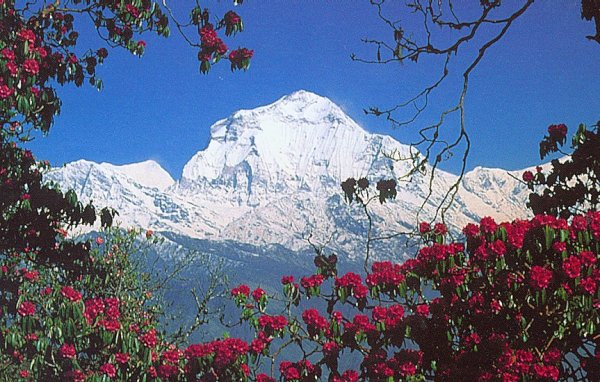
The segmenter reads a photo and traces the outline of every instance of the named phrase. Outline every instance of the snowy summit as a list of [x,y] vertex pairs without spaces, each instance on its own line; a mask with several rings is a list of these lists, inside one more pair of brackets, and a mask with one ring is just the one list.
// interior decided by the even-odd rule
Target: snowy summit
[[[294,251],[308,246],[305,237],[310,233],[315,241],[334,237],[331,247],[350,255],[364,240],[365,216],[361,211],[344,203],[339,183],[347,178],[365,176],[374,181],[404,175],[408,162],[395,162],[382,154],[394,151],[403,155],[409,155],[409,148],[389,136],[369,133],[356,123],[329,99],[301,89],[270,104],[251,110],[241,110],[217,122],[210,128],[211,138],[207,147],[194,155],[185,166],[180,180],[176,182],[155,161],[119,166],[82,161],[74,162],[52,172],[48,177],[68,188],[73,188],[84,200],[92,199],[97,206],[110,206],[117,209],[122,223],[198,238],[214,240],[231,240],[259,245],[278,244]],[[478,168],[466,174],[452,210],[453,220],[457,227],[487,215],[503,220],[526,216],[523,206],[528,194],[525,188],[505,170]],[[378,231],[387,232],[410,229],[416,222],[416,214],[429,190],[429,179],[416,177],[411,182],[399,184],[397,201],[383,205],[372,205]],[[458,177],[440,170],[436,177],[431,201],[420,215],[422,219],[431,218],[436,202]]]

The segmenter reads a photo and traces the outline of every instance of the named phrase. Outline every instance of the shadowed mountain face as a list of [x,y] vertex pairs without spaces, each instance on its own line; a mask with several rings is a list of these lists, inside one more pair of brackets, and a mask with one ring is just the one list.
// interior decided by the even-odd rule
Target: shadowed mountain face
[[[48,174],[47,178],[57,182],[64,188],[73,188],[83,200],[93,200],[95,205],[113,207],[119,211],[118,219],[125,226],[138,226],[231,249],[232,243],[265,249],[271,248],[286,257],[310,247],[306,239],[309,235],[312,242],[323,244],[350,260],[363,258],[367,220],[359,206],[349,206],[343,200],[340,183],[348,177],[366,177],[372,181],[402,176],[411,163],[392,161],[384,153],[408,157],[410,148],[388,136],[368,133],[328,99],[306,91],[297,91],[269,105],[251,110],[242,110],[212,125],[209,145],[193,156],[184,168],[180,180],[176,181],[154,161],[121,166],[83,161],[73,162]],[[461,189],[448,219],[456,229],[484,216],[492,216],[500,220],[526,217],[525,203],[528,193],[525,187],[506,170],[477,168],[464,176]],[[397,200],[383,205],[371,204],[376,235],[412,229],[417,222],[416,214],[429,191],[428,174],[399,184]],[[433,194],[419,216],[423,220],[430,218],[444,193],[458,177],[439,170],[433,183]],[[403,246],[403,239],[378,242],[373,256],[396,258],[411,255],[411,250]],[[263,256],[262,251],[244,252],[248,256]],[[519,178],[521,171],[511,174]]]

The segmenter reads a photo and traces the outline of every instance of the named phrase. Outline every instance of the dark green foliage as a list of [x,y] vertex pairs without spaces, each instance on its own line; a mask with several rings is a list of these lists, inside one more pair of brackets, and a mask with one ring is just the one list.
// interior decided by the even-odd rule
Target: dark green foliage
[[[556,159],[551,162],[551,169],[546,175],[540,171],[528,185],[532,191],[537,191],[541,187],[541,191],[530,193],[528,205],[535,214],[549,214],[567,218],[577,213],[590,209],[597,210],[600,203],[600,137],[597,124],[588,128],[582,123],[573,137],[571,147],[573,151],[570,156],[562,160]],[[558,152],[567,155],[560,149],[566,142],[566,126],[563,135],[556,134],[556,129],[549,133],[540,144],[540,153],[541,159],[552,153]]]

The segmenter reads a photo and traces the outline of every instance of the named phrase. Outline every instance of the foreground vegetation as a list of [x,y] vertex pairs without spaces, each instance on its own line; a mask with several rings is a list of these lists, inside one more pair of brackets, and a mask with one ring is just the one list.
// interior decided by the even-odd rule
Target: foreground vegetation
[[[73,53],[79,36],[73,29],[74,14],[88,14],[106,41],[141,55],[146,44],[136,36],[149,31],[168,36],[168,7],[148,0],[76,0],[52,4],[20,4],[12,0],[0,0],[0,266],[0,380],[82,381],[178,381],[311,381],[325,379],[332,381],[471,381],[600,380],[599,282],[600,228],[599,198],[600,146],[598,126],[580,126],[569,143],[573,151],[568,161],[553,161],[549,170],[523,173],[523,181],[532,191],[529,205],[536,215],[528,221],[496,222],[489,216],[465,227],[461,238],[451,238],[444,224],[422,223],[418,230],[423,242],[414,259],[402,264],[375,261],[364,275],[354,273],[338,274],[336,255],[319,252],[315,258],[315,272],[310,275],[282,275],[284,310],[273,312],[266,292],[241,284],[230,292],[241,313],[239,321],[253,337],[250,341],[225,336],[202,343],[179,345],[170,342],[158,325],[161,312],[150,291],[149,280],[134,261],[140,245],[156,245],[158,240],[152,232],[110,230],[91,239],[71,238],[74,228],[94,225],[109,228],[116,212],[81,203],[73,191],[64,192],[41,179],[49,164],[36,161],[32,153],[18,146],[35,129],[48,132],[61,105],[53,85],[73,83],[79,87],[86,81],[100,88],[94,69],[108,57],[106,48],[91,49],[81,58]],[[213,26],[206,11],[195,6],[190,13],[202,73],[227,56],[232,69],[247,69],[253,52],[245,48],[229,51],[218,33],[232,35],[242,30],[241,17],[230,11]],[[567,127],[553,124],[539,147],[541,157],[567,149]],[[350,202],[359,202],[371,192],[368,179],[344,181],[343,191]],[[381,203],[395,195],[395,182],[387,180],[376,185]],[[497,6],[494,2],[482,2],[483,10]]]

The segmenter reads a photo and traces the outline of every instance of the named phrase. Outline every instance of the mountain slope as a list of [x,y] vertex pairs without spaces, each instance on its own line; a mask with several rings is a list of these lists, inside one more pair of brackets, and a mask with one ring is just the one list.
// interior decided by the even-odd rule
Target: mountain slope
[[[209,145],[193,156],[185,166],[180,180],[176,182],[155,162],[118,166],[82,161],[74,162],[52,172],[47,177],[77,191],[81,198],[94,200],[95,205],[112,206],[120,212],[119,219],[126,225],[135,225],[194,238],[221,241],[232,241],[260,246],[276,244],[295,251],[308,247],[307,236],[315,243],[328,243],[331,248],[352,258],[361,256],[364,251],[367,218],[358,206],[347,206],[341,195],[340,183],[347,178],[365,176],[372,180],[402,176],[407,171],[410,161],[395,162],[383,154],[392,152],[406,158],[410,153],[409,147],[385,135],[372,134],[364,130],[328,99],[306,91],[297,91],[269,105],[250,110],[242,110],[212,125]],[[488,214],[503,220],[525,216],[526,189],[504,170],[477,168],[465,175],[449,220],[458,227]],[[372,203],[374,235],[409,230],[416,222],[416,216],[429,189],[429,179],[425,176],[414,176],[411,182],[400,183],[396,201],[382,205]],[[444,193],[457,179],[455,175],[438,170],[430,200],[421,213],[421,219],[431,218]],[[374,254],[381,256],[395,255],[399,242],[379,242]]]

